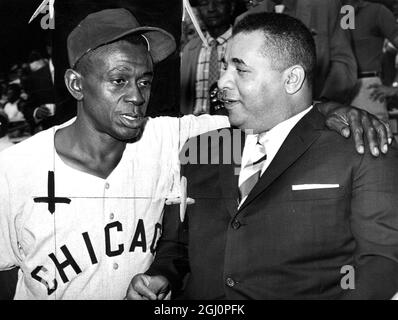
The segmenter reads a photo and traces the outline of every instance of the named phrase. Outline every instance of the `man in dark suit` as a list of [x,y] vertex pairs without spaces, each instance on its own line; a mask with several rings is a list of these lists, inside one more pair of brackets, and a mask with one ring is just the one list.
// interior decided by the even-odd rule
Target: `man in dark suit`
[[44,129],[47,129],[56,124],[54,115],[55,113],[55,101],[56,103],[53,78],[54,74],[54,69],[52,65],[52,60],[46,61],[38,53],[32,53],[30,59],[31,60],[30,64],[32,72],[27,78],[24,83],[25,89],[28,95],[28,99],[25,107],[28,114],[28,119],[30,120],[32,127],[39,125]]
[[[250,133],[244,140],[239,132],[225,131],[202,136],[188,148],[191,162],[183,166],[183,174],[188,179],[188,195],[197,201],[188,208],[184,223],[188,225],[187,230],[179,222],[179,217],[166,211],[163,222],[163,232],[154,262],[146,273],[134,276],[127,298],[163,299],[168,291],[177,292],[182,284],[183,275],[190,271],[182,297],[189,299],[390,299],[398,290],[398,150],[394,144],[388,153],[375,160],[369,153],[362,155],[355,152],[350,141],[327,129],[324,118],[312,104],[312,82],[315,66],[315,45],[309,30],[295,18],[271,13],[252,14],[241,20],[234,28],[224,63],[224,72],[217,85],[225,91],[225,102],[231,124]],[[210,147],[204,142],[213,137]],[[243,149],[241,161],[235,161]],[[202,162],[195,165],[196,158]]]

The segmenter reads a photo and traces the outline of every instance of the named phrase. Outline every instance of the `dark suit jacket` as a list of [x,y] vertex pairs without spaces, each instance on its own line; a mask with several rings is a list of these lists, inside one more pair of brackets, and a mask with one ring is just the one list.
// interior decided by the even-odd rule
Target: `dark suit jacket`
[[[325,98],[335,101],[343,102],[349,102],[351,91],[356,83],[357,75],[357,69],[356,60],[352,48],[349,30],[343,30],[340,25],[340,21],[343,16],[340,12],[341,6],[341,0],[283,0],[282,2],[285,6],[284,13],[296,18],[303,22],[310,30],[313,34],[316,46],[317,60],[317,67],[315,72],[314,89],[314,96],[316,99]],[[238,20],[250,13],[267,12],[274,12],[274,3],[270,0],[264,0],[261,4],[238,17]]]
[[[45,65],[45,66],[30,74],[26,81],[24,85],[25,89],[29,96],[27,103],[26,109],[29,114],[28,118],[33,120],[33,113],[36,108],[43,104],[52,103],[56,104],[55,89],[52,81],[51,74],[48,64]],[[46,129],[51,127],[56,124],[54,121],[55,117],[53,116],[42,121],[41,124],[45,130]]]
[[[237,209],[238,177],[235,173],[236,164],[188,164],[183,167],[183,174],[188,179],[188,196],[195,199],[196,203],[188,207],[185,223],[189,226],[186,231],[179,223],[178,214],[167,208],[164,217],[163,234],[159,242],[157,254],[148,274],[163,274],[169,279],[174,290],[178,290],[185,272],[190,272],[183,298],[193,299],[390,299],[398,290],[398,150],[394,145],[387,154],[376,160],[368,153],[364,155],[357,154],[352,139],[347,140],[324,127],[325,118],[314,108],[293,128],[268,168],[241,207]],[[346,264],[355,267],[355,290],[343,290],[339,284],[345,274],[340,273]],[[291,186],[304,184],[339,184],[338,188],[293,191]],[[231,150],[228,139],[223,138],[219,146],[213,143],[210,147],[212,152],[219,151],[223,158],[223,150]],[[198,151],[198,159],[208,150]],[[241,144],[233,140],[235,148]]]

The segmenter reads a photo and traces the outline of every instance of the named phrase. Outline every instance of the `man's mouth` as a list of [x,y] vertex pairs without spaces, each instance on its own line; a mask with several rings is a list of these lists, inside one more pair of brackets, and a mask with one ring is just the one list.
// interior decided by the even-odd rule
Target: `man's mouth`
[[136,128],[141,127],[145,118],[143,115],[134,113],[122,113],[124,114],[120,114],[121,121],[123,124],[124,125],[131,128]]
[[225,93],[219,100],[221,101],[226,108],[231,107],[236,103],[239,101],[240,100],[238,100],[231,98],[226,97]]
[[225,108],[227,109],[231,109],[240,101],[236,100],[231,100],[227,99],[226,101],[225,99],[223,103]]
[[121,116],[126,119],[130,121],[139,120],[143,119],[144,117],[140,115],[130,114],[122,114]]

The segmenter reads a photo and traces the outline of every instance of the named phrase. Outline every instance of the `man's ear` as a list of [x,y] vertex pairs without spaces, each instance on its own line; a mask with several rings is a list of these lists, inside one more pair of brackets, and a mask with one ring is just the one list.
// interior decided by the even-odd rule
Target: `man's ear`
[[75,99],[79,101],[83,99],[83,92],[82,75],[76,71],[72,69],[67,69],[64,76],[65,85],[70,93]]
[[306,74],[305,71],[302,66],[298,65],[294,65],[284,71],[285,85],[286,92],[291,95],[292,95],[298,92],[302,87],[304,83],[306,78]]

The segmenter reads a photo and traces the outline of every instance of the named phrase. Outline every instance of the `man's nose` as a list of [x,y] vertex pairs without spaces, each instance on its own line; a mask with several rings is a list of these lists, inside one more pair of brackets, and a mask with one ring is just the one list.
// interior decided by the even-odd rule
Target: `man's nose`
[[128,92],[125,97],[125,101],[129,103],[133,103],[136,106],[140,106],[144,104],[145,103],[145,99],[141,91],[137,85],[138,84],[133,84],[128,88]]
[[220,77],[217,83],[219,89],[232,89],[233,87],[233,79],[231,73],[227,70],[221,72]]

